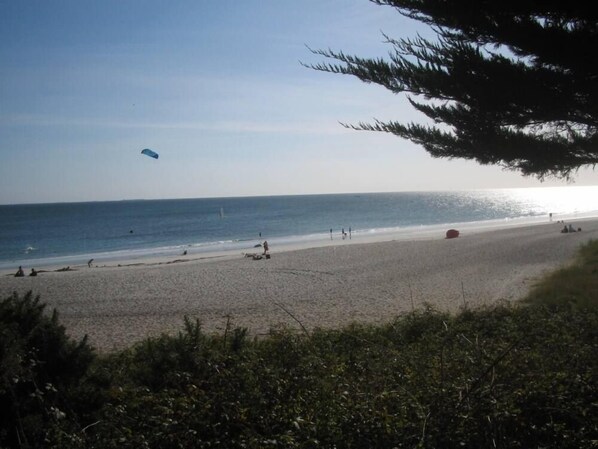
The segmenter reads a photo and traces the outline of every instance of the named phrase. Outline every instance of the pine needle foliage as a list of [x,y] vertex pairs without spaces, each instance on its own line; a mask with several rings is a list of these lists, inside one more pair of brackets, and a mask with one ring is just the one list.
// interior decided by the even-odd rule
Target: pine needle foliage
[[375,4],[391,7],[400,14],[430,26],[436,32],[436,39],[427,39],[420,36],[395,38],[383,35],[390,48],[388,59],[353,56],[341,51],[317,50],[311,51],[333,61],[306,65],[320,71],[356,76],[363,82],[378,84],[395,94],[407,94],[412,106],[429,119],[427,124],[379,120],[347,126],[354,129],[387,132],[420,145],[434,157],[471,159],[481,164],[492,164],[542,178],[549,176],[568,178],[582,166],[594,167],[598,161],[598,60],[595,56],[598,45],[598,11],[591,2],[583,0],[539,2],[530,0],[508,1],[477,0],[459,1],[433,0],[370,0]]

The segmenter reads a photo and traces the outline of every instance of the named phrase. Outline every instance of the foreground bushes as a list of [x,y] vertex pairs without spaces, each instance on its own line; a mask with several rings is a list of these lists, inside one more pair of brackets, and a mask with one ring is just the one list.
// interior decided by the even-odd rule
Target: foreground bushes
[[[52,346],[59,363],[38,355],[39,366],[57,366],[53,374],[30,366],[28,354],[39,354],[43,340],[15,336],[21,324],[11,324],[12,339],[22,341],[17,345],[7,344],[2,331],[2,400],[11,403],[11,410],[20,410],[19,420],[2,414],[0,447],[19,447],[14,432],[15,425],[30,447],[159,448],[185,448],[206,447],[257,448],[277,447],[398,448],[586,448],[595,447],[598,436],[598,291],[581,287],[585,293],[574,292],[544,306],[535,295],[528,306],[503,305],[486,311],[465,311],[455,317],[427,310],[401,317],[386,326],[354,326],[340,330],[318,330],[308,337],[282,331],[260,340],[250,340],[244,330],[227,331],[222,337],[203,334],[198,322],[187,321],[179,336],[149,339],[128,350],[90,360],[91,352],[86,343],[67,342],[55,319],[34,316],[60,344]],[[4,311],[27,306],[39,311],[41,306],[29,296],[22,299],[15,295],[2,303],[2,316],[6,323],[27,321],[27,314],[13,315]],[[571,270],[590,269],[574,283],[593,282],[592,265],[598,258],[586,257]],[[24,399],[38,386],[49,382],[54,390],[40,399]],[[13,372],[18,372],[27,388],[17,395],[11,392]],[[31,418],[42,427],[37,434],[23,424]],[[589,254],[598,254],[596,244]],[[54,410],[64,413],[59,420]]]
[[355,326],[341,331],[318,331],[308,338],[282,332],[260,341],[246,341],[234,350],[230,340],[203,336],[195,326],[175,338],[165,337],[147,341],[128,352],[112,356],[110,366],[119,366],[109,402],[88,441],[95,447],[358,447],[473,447],[591,447],[596,435],[597,314],[572,312],[556,314],[541,308],[514,309],[507,306],[484,312],[470,312],[453,317],[428,311],[410,315],[384,327]]
[[[16,293],[0,303],[0,405],[0,447],[42,447],[53,432],[70,433],[78,429],[78,419],[85,416],[85,411],[90,409],[89,398],[80,397],[81,381],[88,369],[93,358],[93,352],[85,339],[77,343],[68,338],[63,327],[59,325],[55,311],[50,317],[44,315],[44,305],[29,292],[21,298]],[[65,420],[67,413],[71,419]]]

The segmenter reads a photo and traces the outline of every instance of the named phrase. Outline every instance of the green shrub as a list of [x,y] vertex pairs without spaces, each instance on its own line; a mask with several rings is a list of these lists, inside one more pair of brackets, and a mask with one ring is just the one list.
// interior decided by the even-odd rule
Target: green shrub
[[[593,243],[583,248],[579,262],[541,282],[527,301],[520,304],[502,304],[483,310],[465,310],[456,316],[424,308],[380,326],[356,324],[337,330],[317,330],[299,335],[283,328],[262,339],[249,339],[245,329],[226,329],[224,335],[204,335],[198,321],[185,320],[185,328],[177,335],[149,339],[126,350],[100,357],[90,365],[91,352],[84,341],[76,344],[67,340],[55,317],[45,317],[37,298],[13,296],[1,304],[0,352],[2,371],[1,393],[17,414],[4,413],[0,446],[19,446],[16,436],[26,436],[32,448],[45,438],[48,447],[83,448],[323,448],[593,448],[598,440],[598,302],[592,287],[597,273],[598,245]],[[58,410],[67,414],[62,420],[55,419]],[[32,434],[35,425],[45,430]],[[47,392],[37,386],[50,385]]]
[[53,437],[77,427],[79,416],[82,411],[76,390],[93,359],[93,351],[84,339],[77,343],[67,337],[64,327],[59,325],[56,310],[48,317],[44,312],[45,306],[29,292],[22,297],[16,293],[0,302],[0,401],[3,405],[0,409],[0,447],[46,447]]
[[109,400],[101,412],[100,423],[88,432],[87,447],[152,448],[207,447],[249,448],[276,447],[314,448],[318,447],[357,448],[366,447],[475,448],[486,447],[509,448],[592,448],[596,433],[598,311],[563,310],[555,314],[550,308],[501,305],[487,310],[470,311],[454,316],[427,310],[406,315],[385,326],[354,325],[340,330],[318,330],[307,336],[280,330],[261,340],[244,340],[241,351],[235,350],[232,337],[201,335],[198,327],[189,326],[177,336],[156,338],[110,358],[111,367],[120,366],[121,375],[114,379]]

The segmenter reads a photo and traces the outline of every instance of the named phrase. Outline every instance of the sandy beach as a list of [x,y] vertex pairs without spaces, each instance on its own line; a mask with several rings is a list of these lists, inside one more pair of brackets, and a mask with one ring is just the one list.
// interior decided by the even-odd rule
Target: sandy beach
[[354,322],[381,323],[392,319],[399,314],[429,304],[440,310],[455,311],[464,305],[475,307],[520,299],[543,274],[570,263],[580,245],[598,237],[598,218],[572,223],[583,228],[581,233],[561,234],[562,223],[551,223],[482,232],[463,232],[458,239],[444,239],[442,235],[421,239],[381,241],[372,243],[339,240],[333,245],[282,251],[270,247],[272,259],[253,260],[241,254],[206,258],[175,258],[87,267],[88,265],[71,267],[72,271],[45,271],[34,277],[17,278],[5,270],[0,277],[0,293],[4,299],[14,291],[21,293],[31,290],[52,308],[57,308],[61,322],[74,338],[87,334],[92,345],[102,352],[119,349],[150,336],[182,330],[184,317],[198,318],[206,332],[222,332],[229,320],[232,327],[247,327],[252,335],[266,334],[270,329],[282,326],[300,330],[299,322],[308,329],[319,327],[338,327]]

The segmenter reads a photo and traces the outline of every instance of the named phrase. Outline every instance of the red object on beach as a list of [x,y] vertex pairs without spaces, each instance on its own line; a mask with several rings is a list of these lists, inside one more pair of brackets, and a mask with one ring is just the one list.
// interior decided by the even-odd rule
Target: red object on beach
[[457,238],[459,235],[459,231],[454,229],[451,229],[446,232],[446,238],[448,239]]

